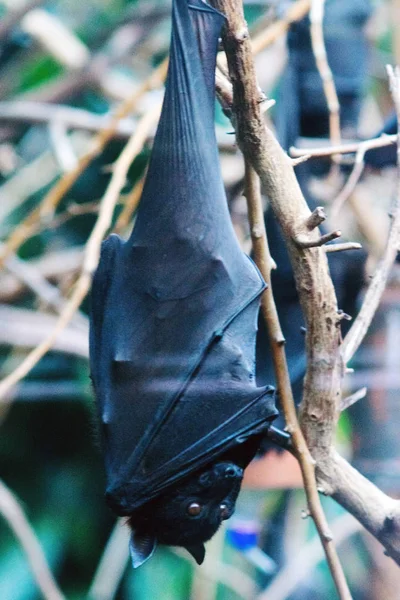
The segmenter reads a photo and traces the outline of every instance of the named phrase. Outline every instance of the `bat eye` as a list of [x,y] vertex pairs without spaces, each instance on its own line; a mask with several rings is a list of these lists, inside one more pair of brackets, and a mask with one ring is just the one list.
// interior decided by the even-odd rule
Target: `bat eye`
[[227,505],[223,503],[222,505],[221,503],[219,507],[220,511],[220,516],[222,520],[225,520],[229,518],[230,517],[230,513],[229,509]]
[[193,517],[197,516],[201,513],[202,509],[202,505],[196,502],[193,502],[188,505],[187,510],[188,515]]

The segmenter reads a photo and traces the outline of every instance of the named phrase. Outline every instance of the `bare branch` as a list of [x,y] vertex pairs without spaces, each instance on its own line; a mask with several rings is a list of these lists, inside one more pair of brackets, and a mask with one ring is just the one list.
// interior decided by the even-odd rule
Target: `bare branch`
[[[400,564],[400,502],[387,496],[366,479],[337,454],[333,448],[334,433],[339,412],[342,377],[345,370],[341,354],[340,322],[335,295],[327,264],[325,248],[298,249],[292,240],[303,228],[310,214],[295,177],[290,159],[283,151],[261,118],[258,103],[258,90],[250,57],[250,49],[247,41],[238,43],[235,37],[235,28],[230,25],[225,40],[225,45],[229,59],[231,76],[235,97],[235,122],[238,142],[246,158],[258,173],[284,235],[289,252],[306,324],[307,371],[304,383],[304,392],[300,415],[300,420],[307,443],[316,462],[315,467],[319,488],[336,500],[385,546],[386,552]],[[242,19],[241,7],[233,0],[213,0],[214,4],[228,16],[230,24]],[[346,585],[343,581],[342,597],[351,598]],[[318,236],[318,232],[310,232],[310,236]]]
[[98,264],[101,243],[111,224],[114,208],[121,190],[125,183],[127,172],[133,160],[141,150],[148,137],[150,129],[154,127],[159,115],[160,107],[158,106],[147,112],[139,123],[135,133],[126,146],[113,167],[113,175],[101,203],[98,218],[86,245],[82,270],[73,292],[62,312],[51,334],[38,345],[12,373],[2,380],[0,384],[0,398],[4,395],[23,377],[29,372],[54,344],[58,336],[65,328],[89,291],[93,274]]
[[40,590],[46,600],[64,600],[64,596],[57,586],[49,567],[47,561],[40,544],[18,500],[2,481],[0,481],[0,511],[6,521],[16,536],[26,556],[33,575]]
[[128,226],[133,215],[139,204],[140,199],[142,194],[146,174],[145,174],[137,181],[132,190],[127,196],[124,201],[124,207],[119,216],[114,229],[115,233],[120,233],[122,231]]
[[311,4],[310,19],[310,30],[312,47],[316,63],[322,82],[329,113],[329,132],[332,145],[340,143],[341,138],[340,123],[340,107],[333,77],[331,70],[328,63],[323,31],[323,21],[325,0],[312,0]]
[[273,43],[288,31],[291,24],[304,18],[310,10],[311,0],[297,0],[288,7],[286,12],[282,18],[271,25],[259,34],[254,36],[252,40],[252,48],[253,54],[257,54]]
[[334,200],[331,205],[331,212],[332,218],[335,218],[345,202],[350,196],[354,190],[363,172],[365,164],[364,161],[365,154],[369,147],[368,141],[367,142],[361,143],[356,153],[355,162],[353,169],[342,190]]
[[362,245],[360,243],[354,242],[347,242],[343,243],[333,244],[326,246],[325,247],[325,252],[329,253],[336,252],[352,250],[362,249]]
[[[47,336],[52,332],[57,322],[57,316],[44,313],[39,311],[0,305],[0,317],[2,325],[0,329],[0,343],[29,349],[34,348]],[[74,324],[64,330],[57,338],[53,345],[55,350],[84,358],[88,358],[88,327],[78,326]]]
[[326,220],[326,214],[324,208],[321,206],[317,206],[311,214],[307,219],[305,224],[306,224],[307,229],[311,231],[317,227],[323,222]]
[[[312,540],[303,546],[301,553],[296,554],[281,570],[277,576],[272,581],[265,591],[258,595],[257,600],[286,600],[307,577],[309,577],[313,570],[323,559],[323,553],[318,538],[315,536]],[[361,529],[361,525],[348,513],[337,518],[332,525],[332,530],[336,544],[340,545]]]
[[[21,101],[0,102],[0,120],[33,123],[46,123],[55,121],[63,123],[66,127],[91,131],[96,132],[105,128],[112,126],[112,115],[98,115],[82,109],[74,107],[29,101]],[[134,122],[130,119],[126,118],[118,121],[113,135],[124,138],[130,137],[134,131]]]
[[[31,272],[35,271],[42,279],[60,279],[77,271],[80,267],[82,263],[83,249],[79,247],[75,247],[57,252],[51,252],[44,255],[38,259],[32,259],[28,261],[24,261],[24,265],[29,267]],[[0,302],[12,302],[25,290],[25,283],[21,280],[10,274],[2,274],[0,277]]]
[[290,156],[295,158],[306,155],[310,158],[316,158],[330,156],[336,154],[345,154],[356,153],[361,147],[365,148],[364,152],[370,149],[379,148],[390,145],[397,142],[398,135],[382,135],[381,137],[354,143],[350,143],[317,148],[301,148],[291,147],[289,151]]
[[[350,360],[362,342],[374,316],[385,288],[393,264],[400,249],[400,166],[398,165],[398,175],[396,199],[392,212],[392,220],[386,248],[384,254],[377,267],[366,293],[363,304],[351,328],[345,338],[342,347],[343,358],[346,363]],[[399,70],[397,67],[395,71],[389,69],[389,74],[392,92],[399,120],[400,120],[400,79]],[[400,153],[398,146],[398,158]]]
[[367,391],[367,389],[368,388],[364,387],[347,397],[343,399],[342,400],[340,404],[340,410],[343,411],[347,409],[358,401],[366,397]]
[[[165,78],[168,61],[164,61],[126,102],[124,102],[116,112],[109,128],[101,131],[95,138],[92,146],[90,150],[80,158],[77,166],[74,170],[64,175],[50,191],[43,200],[12,233],[4,245],[4,249],[0,256],[0,267],[11,252],[16,252],[17,250],[31,234],[35,229],[38,222],[49,217],[55,210],[61,200],[78,178],[112,138],[120,120],[132,112],[146,92],[156,85],[161,83]],[[141,132],[137,133],[140,139]]]
[[338,230],[336,231],[321,235],[318,239],[310,240],[307,236],[303,235],[298,235],[293,238],[294,243],[300,248],[313,248],[323,246],[323,245],[340,237],[342,232]]
[[126,524],[124,519],[118,519],[113,529],[105,547],[88,593],[89,600],[113,600],[115,596],[129,561],[129,543],[130,531]]
[[[302,250],[301,259],[293,239],[304,228],[304,224],[311,214],[298,186],[290,160],[266,128],[261,116],[259,104],[259,91],[255,75],[249,40],[242,34],[246,27],[243,15],[243,8],[240,0],[214,0],[213,4],[225,14],[228,21],[223,39],[228,61],[234,96],[233,106],[237,139],[246,159],[257,171],[280,223],[283,227],[291,256],[301,273],[297,272],[302,286],[308,287],[308,297],[311,291],[310,287],[322,285],[326,290],[325,298],[321,293],[318,305],[312,307],[320,312],[317,316],[312,314],[307,335],[308,341],[308,351],[312,350],[314,360],[310,362],[315,367],[319,363],[313,341],[316,337],[323,334],[326,323],[324,316],[329,309],[337,310],[333,286],[329,277],[325,254],[321,249]],[[320,504],[314,477],[314,462],[307,450],[300,428],[295,428],[291,433],[301,467],[307,495],[309,509],[314,518],[340,598],[349,600],[351,596],[339,561],[333,545],[331,536]],[[280,382],[284,382],[290,395],[290,379],[283,362],[277,362],[274,354],[274,366],[281,371],[277,378]],[[338,334],[333,337],[332,356],[338,353]],[[329,323],[329,336],[326,340],[327,345],[324,353],[330,350],[329,339],[335,329]],[[317,255],[321,263],[318,274],[318,281],[313,281],[315,277],[313,270],[318,264]],[[318,393],[326,399],[327,391],[321,393],[321,386],[314,382]],[[336,423],[336,411],[333,407],[331,421]],[[317,239],[318,233],[310,232],[310,240]],[[320,379],[319,365],[314,376]],[[281,340],[277,338],[277,348],[282,347]],[[296,421],[294,406],[292,409],[294,422]],[[338,370],[337,386],[340,381]],[[290,419],[292,415],[284,415]],[[336,368],[340,367],[339,361]],[[310,392],[313,388],[311,383]]]

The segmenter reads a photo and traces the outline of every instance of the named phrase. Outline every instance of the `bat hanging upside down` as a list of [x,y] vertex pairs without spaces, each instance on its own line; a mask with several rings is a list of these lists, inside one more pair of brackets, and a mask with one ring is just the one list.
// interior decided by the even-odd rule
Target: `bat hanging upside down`
[[94,277],[91,299],[90,361],[97,403],[107,481],[106,500],[117,515],[126,516],[132,529],[130,548],[134,568],[149,559],[157,543],[184,546],[200,564],[205,554],[203,543],[212,537],[223,520],[232,516],[244,469],[255,454],[276,413],[273,389],[269,386],[257,387],[255,379],[255,345],[260,297],[266,285],[254,264],[240,249],[230,219],[220,169],[214,126],[214,84],[216,53],[223,16],[201,0],[174,0],[170,60],[164,103],[134,230],[126,243],[114,234],[103,243],[99,266]]

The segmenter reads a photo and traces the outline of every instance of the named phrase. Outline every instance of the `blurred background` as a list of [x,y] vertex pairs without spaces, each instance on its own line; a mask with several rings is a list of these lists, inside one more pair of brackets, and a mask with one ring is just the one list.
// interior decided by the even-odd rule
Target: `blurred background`
[[[187,555],[170,548],[159,548],[152,560],[135,572],[128,565],[126,527],[117,525],[103,498],[105,482],[96,430],[88,363],[88,299],[83,301],[53,347],[25,378],[0,400],[0,600],[76,599],[240,600],[328,600],[336,596],[313,525],[304,513],[306,503],[297,466],[291,456],[268,446],[248,470],[235,515],[208,545],[206,562],[199,569]],[[0,251],[7,248],[0,278],[0,376],[11,374],[24,357],[51,332],[79,276],[86,243],[98,217],[99,203],[111,178],[115,161],[138,125],[163,100],[162,74],[170,36],[170,3],[165,0],[1,0],[0,9]],[[265,115],[285,150],[323,147],[336,140],[351,142],[397,131],[385,65],[400,63],[400,1],[326,0],[324,20],[325,46],[340,105],[340,138],[332,136],[325,94],[312,50],[308,1],[261,0],[245,2],[246,16],[254,42],[260,87],[277,104]],[[325,204],[330,227],[342,229],[344,239],[362,243],[364,250],[345,253],[330,262],[342,308],[354,316],[362,300],[364,289],[385,247],[396,186],[396,149],[394,145],[367,152],[357,175],[353,153],[335,162],[322,157],[297,166],[298,177],[310,206]],[[385,492],[400,496],[400,440],[397,429],[400,376],[400,268],[394,265],[383,301],[366,339],[351,364],[355,371],[346,378],[346,393],[365,396],[341,414],[337,443],[344,455]],[[399,597],[400,571],[366,532],[332,500],[322,499],[355,600],[391,600]],[[288,344],[295,394],[300,401],[304,365],[301,340],[291,343],[290,325],[301,326],[295,291],[289,302],[286,291],[292,286],[291,271],[265,198],[266,216],[272,254],[278,265],[274,285]],[[216,105],[216,132],[221,151],[221,162],[233,223],[245,251],[251,252],[243,191],[243,165],[228,119]],[[152,123],[146,141],[128,171],[114,213],[112,229],[126,236],[133,224],[156,124]],[[134,97],[136,101],[106,141],[114,110]],[[73,184],[50,204],[52,186],[59,180]],[[58,592],[42,560],[41,550],[59,587]],[[42,582],[42,591],[32,573],[32,564]],[[259,346],[267,347],[261,330]],[[289,28],[285,24],[288,14],[294,22]],[[260,370],[266,364],[259,352]],[[81,171],[75,182],[67,178]]]

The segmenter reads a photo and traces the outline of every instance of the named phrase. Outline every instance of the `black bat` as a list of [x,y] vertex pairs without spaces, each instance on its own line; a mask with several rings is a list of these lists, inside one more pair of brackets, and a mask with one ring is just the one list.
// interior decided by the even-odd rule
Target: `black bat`
[[[324,18],[324,36],[328,62],[332,72],[340,105],[341,130],[354,138],[367,78],[369,53],[365,25],[373,10],[371,0],[359,0],[352,2],[344,0],[326,3]],[[283,75],[277,108],[276,126],[279,140],[285,149],[295,145],[299,136],[312,137],[327,137],[329,133],[329,114],[321,78],[318,72],[311,44],[309,16],[291,25],[288,35],[288,64]],[[325,162],[321,161],[312,161],[312,166],[320,170]],[[325,161],[327,170],[331,163]]]
[[255,377],[255,345],[260,296],[266,286],[254,263],[240,250],[230,219],[220,169],[214,126],[214,75],[219,33],[224,19],[221,14],[200,0],[174,0],[170,60],[164,103],[135,225],[127,243],[113,234],[103,243],[99,266],[94,277],[91,298],[90,356],[92,378],[97,402],[107,480],[106,500],[118,516],[127,516],[132,529],[130,546],[133,565],[140,566],[152,553],[157,543],[185,546],[200,564],[204,556],[204,543],[216,532],[222,520],[232,515],[245,465],[250,461],[276,413],[273,389],[269,386],[257,387]]

